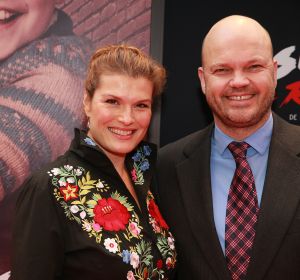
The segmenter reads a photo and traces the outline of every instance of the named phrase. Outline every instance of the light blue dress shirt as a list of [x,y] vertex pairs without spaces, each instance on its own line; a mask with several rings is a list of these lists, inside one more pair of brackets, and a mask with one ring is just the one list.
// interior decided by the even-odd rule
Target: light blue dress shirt
[[[230,186],[236,167],[235,161],[231,153],[227,147],[229,143],[235,140],[225,134],[216,126],[215,126],[211,143],[211,177],[213,206],[213,210],[215,225],[219,240],[224,254],[225,254],[225,224],[227,200]],[[243,140],[252,146],[247,151],[247,158],[254,176],[259,206],[260,206],[267,165],[268,155],[273,126],[273,119],[272,113],[266,123],[254,133],[245,139]]]

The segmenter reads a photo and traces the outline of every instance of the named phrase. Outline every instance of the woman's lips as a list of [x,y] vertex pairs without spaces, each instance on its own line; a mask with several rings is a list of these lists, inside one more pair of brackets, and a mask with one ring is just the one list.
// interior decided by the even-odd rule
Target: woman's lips
[[0,25],[1,23],[3,25],[8,24],[16,20],[18,17],[22,15],[21,13],[7,10],[3,9],[0,9]]

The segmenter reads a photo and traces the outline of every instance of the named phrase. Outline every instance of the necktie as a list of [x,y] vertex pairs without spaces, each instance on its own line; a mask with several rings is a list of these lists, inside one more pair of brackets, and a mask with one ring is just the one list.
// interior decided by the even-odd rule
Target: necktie
[[244,142],[231,142],[228,146],[236,162],[236,168],[229,192],[226,211],[225,234],[225,252],[227,264],[233,280],[241,280],[245,278],[248,266],[250,261],[251,251],[255,235],[255,228],[259,208],[258,207],[257,197],[254,179],[250,166],[246,158],[246,154],[247,150],[250,145]]

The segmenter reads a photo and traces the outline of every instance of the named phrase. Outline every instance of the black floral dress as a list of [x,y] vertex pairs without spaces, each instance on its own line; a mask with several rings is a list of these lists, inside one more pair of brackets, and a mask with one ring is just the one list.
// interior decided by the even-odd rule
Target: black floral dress
[[140,206],[136,204],[111,162],[99,148],[84,132],[76,130],[76,135],[69,150],[61,157],[29,178],[23,186],[17,203],[14,233],[14,245],[12,279],[32,280],[61,279],[110,279],[171,279],[174,272],[176,261],[176,252],[172,235],[156,204],[150,188],[156,157],[156,150],[153,144],[142,142],[135,151],[128,155],[126,159],[126,166],[130,174]]

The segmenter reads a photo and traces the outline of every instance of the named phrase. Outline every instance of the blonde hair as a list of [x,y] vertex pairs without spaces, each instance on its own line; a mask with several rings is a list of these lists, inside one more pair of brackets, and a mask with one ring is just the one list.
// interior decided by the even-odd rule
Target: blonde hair
[[91,58],[88,68],[85,86],[86,91],[90,97],[93,97],[95,90],[100,86],[102,74],[122,74],[130,76],[128,77],[138,78],[142,77],[147,79],[153,83],[153,96],[159,95],[163,90],[166,80],[166,71],[163,66],[144,53],[139,49],[135,47],[122,44],[118,45],[110,45],[97,49]]

